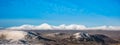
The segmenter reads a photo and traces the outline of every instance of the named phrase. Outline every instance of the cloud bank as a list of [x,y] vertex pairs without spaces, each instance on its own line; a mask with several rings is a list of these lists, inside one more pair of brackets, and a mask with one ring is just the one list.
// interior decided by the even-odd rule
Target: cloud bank
[[31,25],[27,25],[29,24],[25,25],[17,26],[5,28],[7,29],[11,29],[11,30],[15,29],[20,30],[120,30],[120,26],[105,26],[91,27],[87,27],[84,25],[72,24],[68,25],[64,24],[58,26],[50,25],[46,23],[44,23],[42,24],[37,26]]

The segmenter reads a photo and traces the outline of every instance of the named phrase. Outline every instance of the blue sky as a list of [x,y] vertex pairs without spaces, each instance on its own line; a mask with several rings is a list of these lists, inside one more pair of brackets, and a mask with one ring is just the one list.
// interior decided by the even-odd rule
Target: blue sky
[[47,23],[52,25],[69,24],[79,24],[89,26],[98,26],[105,25],[120,26],[120,1],[118,0],[0,0],[0,27],[5,27],[16,26],[25,24],[38,25],[43,23]]

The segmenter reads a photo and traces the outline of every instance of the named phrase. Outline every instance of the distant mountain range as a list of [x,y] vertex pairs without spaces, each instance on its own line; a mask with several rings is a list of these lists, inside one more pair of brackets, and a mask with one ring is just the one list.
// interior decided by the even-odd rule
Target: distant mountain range
[[11,29],[24,30],[120,30],[120,26],[105,26],[91,27],[87,27],[83,25],[73,24],[67,25],[63,24],[58,26],[50,25],[46,23],[44,23],[42,24],[37,26],[31,25],[26,24],[28,25],[17,26],[5,28],[7,29]]

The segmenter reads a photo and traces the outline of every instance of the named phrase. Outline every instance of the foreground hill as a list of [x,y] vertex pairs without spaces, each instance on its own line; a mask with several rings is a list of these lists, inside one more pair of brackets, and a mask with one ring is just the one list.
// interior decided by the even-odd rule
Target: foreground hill
[[0,44],[31,44],[35,45],[33,44],[46,45],[119,45],[120,43],[118,42],[120,41],[113,38],[112,37],[105,34],[95,33],[97,34],[93,33],[95,34],[91,33],[87,33],[91,31],[86,32],[88,31],[76,31],[78,32],[71,31],[67,33],[68,32],[64,32],[56,31],[57,32],[51,31],[52,32],[48,31],[44,32],[46,31],[41,32],[43,31],[0,31]]

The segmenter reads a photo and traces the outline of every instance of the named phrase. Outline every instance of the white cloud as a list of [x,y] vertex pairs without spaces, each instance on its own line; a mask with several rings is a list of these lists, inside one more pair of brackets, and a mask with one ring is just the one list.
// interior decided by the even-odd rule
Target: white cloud
[[27,24],[27,25],[18,26],[6,28],[9,29],[17,29],[21,30],[24,29],[29,30],[34,28],[36,26],[30,25]]
[[25,30],[37,30],[42,29],[47,30],[48,29],[52,29],[52,26],[46,23],[44,23],[42,24],[37,26],[31,25],[26,24],[28,25],[24,25],[12,27],[6,28],[8,29],[12,29]]
[[104,30],[109,28],[106,26],[100,26],[96,27],[91,27],[86,29],[93,29],[91,30],[98,29]]
[[95,29],[100,30],[120,30],[120,26],[97,26],[99,27],[94,27],[88,28],[86,29],[97,30]]
[[63,24],[58,26],[53,26],[53,29],[57,29],[66,30],[74,30],[72,29],[76,30],[83,29],[87,28],[83,25],[72,24],[68,25]]
[[46,23],[44,23],[38,26],[34,26],[33,30],[34,29],[52,29],[52,26]]
[[46,23],[44,23],[42,24],[37,26],[31,25],[25,25],[13,27],[6,28],[8,29],[12,29],[25,30],[58,30],[56,29],[61,30],[120,30],[120,26],[105,26],[91,27],[87,27],[84,25],[72,24],[68,25],[64,24],[58,26],[50,25]]

